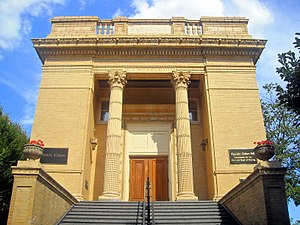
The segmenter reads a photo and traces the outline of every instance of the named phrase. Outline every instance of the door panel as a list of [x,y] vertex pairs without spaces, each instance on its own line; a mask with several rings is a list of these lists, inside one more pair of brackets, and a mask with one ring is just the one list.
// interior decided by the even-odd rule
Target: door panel
[[157,159],[156,162],[155,168],[156,178],[152,180],[155,184],[155,190],[154,188],[155,193],[154,196],[156,197],[155,201],[160,201],[167,200],[168,192],[168,174],[167,159]]
[[130,167],[130,197],[131,201],[142,201],[140,200],[144,198],[144,186],[143,184],[145,179],[145,161],[141,159],[137,159],[139,160],[131,160],[130,165],[131,169]]
[[150,194],[154,201],[164,201],[168,200],[168,159],[165,157],[161,157],[157,158],[135,158],[137,159],[132,158],[130,161],[130,201],[144,201],[145,187],[144,187],[147,177],[149,176],[151,187]]

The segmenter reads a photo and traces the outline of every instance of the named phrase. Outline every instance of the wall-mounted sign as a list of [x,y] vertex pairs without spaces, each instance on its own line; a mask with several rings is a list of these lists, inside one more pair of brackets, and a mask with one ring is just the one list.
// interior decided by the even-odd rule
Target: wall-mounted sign
[[229,149],[229,154],[230,164],[256,164],[257,162],[256,157],[254,153],[254,149]]
[[67,164],[68,154],[68,148],[44,148],[44,152],[42,157],[41,158],[40,162],[42,163],[49,164]]

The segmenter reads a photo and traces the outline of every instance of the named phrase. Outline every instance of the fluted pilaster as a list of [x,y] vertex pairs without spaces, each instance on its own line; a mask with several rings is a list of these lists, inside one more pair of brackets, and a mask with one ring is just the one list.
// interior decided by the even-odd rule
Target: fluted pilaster
[[197,198],[194,193],[193,182],[193,176],[192,153],[191,146],[190,123],[189,119],[188,96],[188,86],[190,83],[190,76],[189,72],[182,72],[174,71],[173,76],[172,83],[175,89],[176,101],[176,117],[177,139],[177,156],[178,178],[178,189],[177,200],[196,200]]
[[123,89],[126,83],[126,75],[125,71],[119,70],[115,71],[111,71],[109,74],[109,78],[108,83],[110,84],[110,88],[109,115],[108,123],[107,128],[106,151],[105,165],[104,178],[104,190],[102,196],[99,197],[100,201],[101,199],[108,200],[108,199],[115,200],[120,199],[119,179],[120,165],[121,124],[122,120]]

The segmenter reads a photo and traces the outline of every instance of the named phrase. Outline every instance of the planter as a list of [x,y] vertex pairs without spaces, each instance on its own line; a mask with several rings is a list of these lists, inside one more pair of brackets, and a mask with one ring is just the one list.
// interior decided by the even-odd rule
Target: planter
[[23,152],[25,157],[30,160],[35,160],[40,159],[43,154],[44,148],[39,145],[33,144],[25,144],[24,147]]
[[259,145],[254,148],[254,152],[257,158],[264,161],[267,161],[273,157],[275,153],[275,150],[273,145]]

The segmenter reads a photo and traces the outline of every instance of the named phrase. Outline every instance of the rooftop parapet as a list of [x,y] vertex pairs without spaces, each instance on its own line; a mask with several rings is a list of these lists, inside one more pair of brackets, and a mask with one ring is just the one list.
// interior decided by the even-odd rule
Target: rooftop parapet
[[107,19],[100,19],[96,16],[69,16],[67,17],[56,17],[51,20],[52,24],[52,28],[48,38],[75,37],[88,37],[111,36],[190,36],[214,37],[227,38],[251,38],[247,29],[248,20],[243,17],[202,17],[198,20],[189,20],[183,17],[173,17],[170,19],[130,19],[126,17],[116,17],[111,20]]

